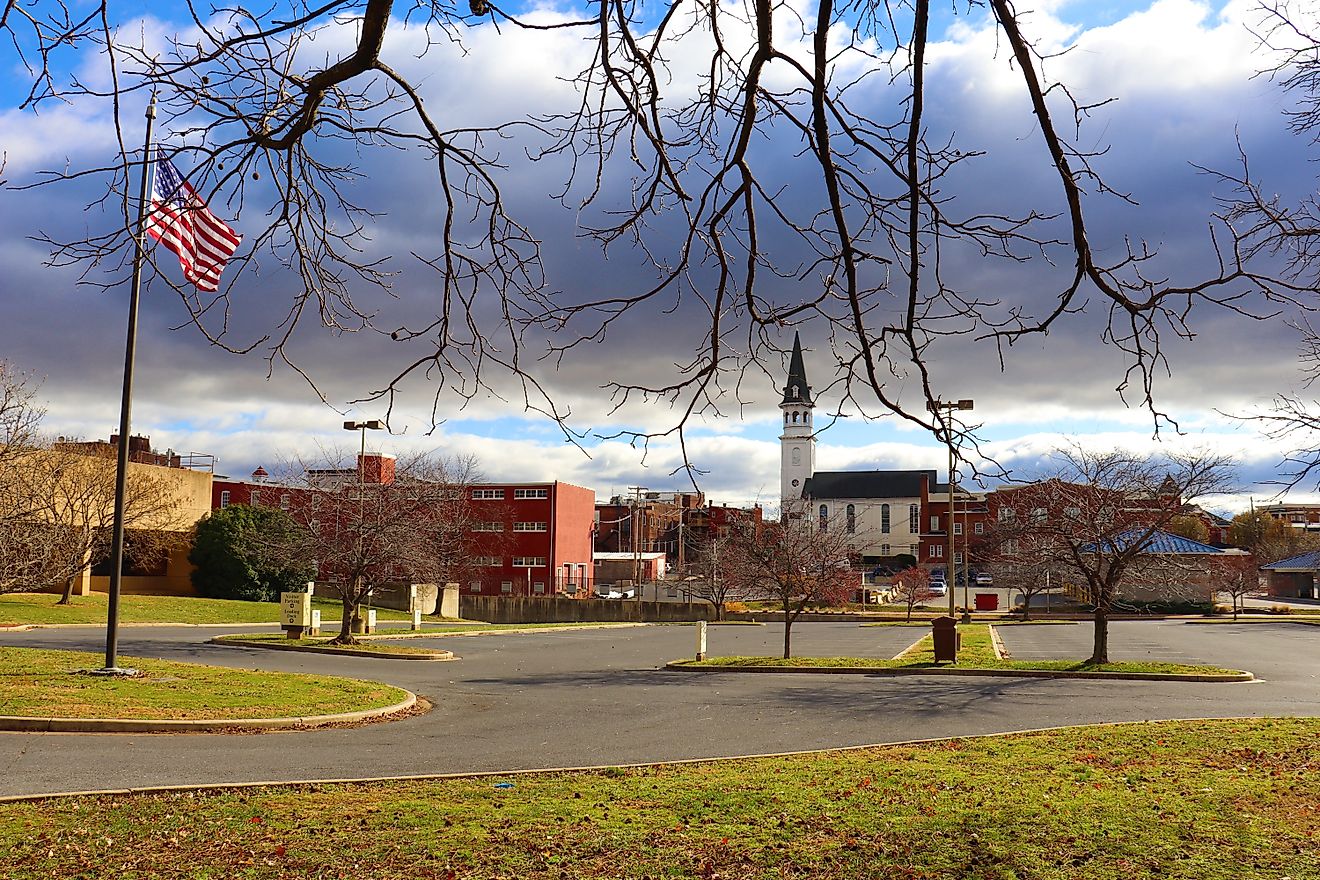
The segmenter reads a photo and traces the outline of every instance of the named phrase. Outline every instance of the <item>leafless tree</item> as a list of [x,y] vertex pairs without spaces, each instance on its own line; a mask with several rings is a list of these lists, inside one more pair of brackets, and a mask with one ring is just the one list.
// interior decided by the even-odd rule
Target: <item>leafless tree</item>
[[897,573],[894,578],[895,595],[906,607],[906,620],[910,622],[914,608],[918,605],[928,602],[937,597],[936,593],[930,588],[929,583],[930,576],[927,570],[914,566]]
[[1218,593],[1227,593],[1231,599],[1233,619],[1236,621],[1245,598],[1260,589],[1260,574],[1257,561],[1249,554],[1234,553],[1217,560],[1212,570],[1213,584]]
[[[690,596],[709,603],[714,609],[717,621],[724,621],[726,604],[731,601],[742,601],[754,598],[746,590],[748,584],[729,566],[737,566],[737,561],[731,555],[738,537],[727,530],[713,530],[698,544],[689,567],[694,577],[684,586]],[[756,524],[748,521],[745,528],[755,530]],[[734,533],[741,527],[734,527]]]
[[1061,567],[1075,582],[1080,600],[1094,608],[1094,641],[1090,663],[1108,663],[1108,618],[1123,601],[1124,591],[1167,589],[1171,582],[1196,574],[1151,551],[1152,540],[1181,512],[1186,501],[1230,489],[1232,460],[1214,453],[1169,453],[1156,457],[1138,456],[1119,451],[1097,452],[1073,446],[1056,451],[1047,479],[997,492],[997,524],[1005,558],[1015,558],[1020,552],[1036,556],[1041,564]]
[[752,598],[777,602],[784,615],[784,659],[791,658],[791,627],[806,608],[816,605],[832,605],[847,601],[859,586],[859,578],[850,568],[851,536],[842,528],[818,529],[809,516],[784,516],[780,522],[760,525],[750,521],[738,521],[729,530],[726,551],[721,558],[721,576],[742,594]]
[[[681,443],[690,418],[716,415],[747,400],[742,381],[785,357],[783,327],[812,323],[835,357],[834,394],[869,415],[891,414],[954,440],[966,430],[926,405],[939,396],[928,367],[936,343],[989,345],[1003,360],[1016,342],[1057,328],[1093,302],[1108,313],[1100,337],[1127,360],[1119,391],[1164,424],[1155,389],[1167,337],[1192,338],[1191,312],[1206,305],[1260,317],[1301,292],[1295,281],[1271,277],[1255,264],[1257,231],[1240,211],[1211,219],[1203,274],[1178,278],[1148,243],[1121,229],[1098,231],[1091,218],[1098,205],[1136,202],[1102,179],[1089,122],[1109,96],[1080,97],[1051,75],[1050,59],[1011,0],[949,5],[768,0],[655,6],[607,0],[573,13],[518,17],[487,0],[398,7],[390,0],[329,0],[324,4],[215,9],[186,2],[188,27],[174,36],[133,39],[104,1],[76,14],[55,0],[7,1],[0,23],[32,73],[28,107],[51,101],[106,101],[112,108],[124,159],[102,167],[61,170],[56,179],[101,177],[123,223],[84,239],[49,239],[55,263],[80,265],[89,284],[120,281],[130,243],[129,180],[137,118],[148,92],[159,93],[167,147],[208,202],[239,218],[246,238],[230,283],[272,256],[300,276],[281,323],[259,338],[232,338],[228,286],[213,297],[177,288],[200,330],[216,344],[292,364],[288,340],[305,317],[335,330],[380,332],[403,346],[400,369],[377,384],[373,395],[393,403],[412,378],[441,395],[470,399],[514,380],[526,406],[558,420],[571,440],[570,409],[544,383],[563,361],[627,323],[681,311],[698,328],[668,374],[619,378],[611,387],[619,405],[638,399],[670,403],[676,414],[674,427],[632,437],[676,436]],[[966,16],[977,27],[986,13],[1038,134],[1019,143],[1052,186],[1037,200],[1022,193],[1013,209],[986,210],[957,201],[959,179],[975,172],[987,149],[931,116],[928,44],[947,16]],[[428,67],[453,64],[478,36],[551,40],[566,32],[584,40],[572,105],[503,119],[454,119],[424,101],[426,84],[392,42],[430,55]],[[428,168],[441,216],[430,247],[416,256],[435,273],[433,318],[394,319],[366,304],[404,265],[369,246],[377,202],[354,157],[384,151]],[[582,234],[609,255],[625,250],[646,266],[645,279],[628,288],[562,293],[544,275],[539,245],[547,230],[517,216],[509,198],[526,157],[566,176],[554,194]],[[1032,269],[1034,281],[984,292],[983,260]],[[62,77],[60,59],[94,54],[107,70],[101,77]]]
[[[55,442],[32,450],[0,466],[7,476],[0,526],[0,592],[37,589],[63,583],[62,605],[71,603],[75,577],[109,556],[115,489],[115,460],[112,448],[97,449],[80,444]],[[188,543],[189,523],[180,493],[167,468],[130,463],[125,494],[125,525],[129,532],[130,557],[138,564],[151,567]]]
[[469,524],[462,512],[470,506],[470,484],[457,480],[470,474],[473,463],[467,460],[450,461],[431,453],[412,454],[395,460],[392,471],[383,468],[372,474],[354,452],[322,451],[317,457],[296,459],[283,468],[282,483],[291,487],[289,513],[306,532],[305,541],[285,552],[315,559],[319,579],[336,583],[343,605],[340,631],[334,642],[353,643],[362,626],[362,607],[376,589],[393,582],[440,582],[463,565],[464,544],[455,532]]

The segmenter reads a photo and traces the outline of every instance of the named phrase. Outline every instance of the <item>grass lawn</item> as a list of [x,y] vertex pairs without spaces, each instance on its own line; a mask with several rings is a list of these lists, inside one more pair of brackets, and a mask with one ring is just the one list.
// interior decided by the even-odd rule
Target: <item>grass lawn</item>
[[[120,622],[126,623],[242,624],[279,622],[278,603],[269,603],[182,597],[126,595],[120,599]],[[59,595],[39,593],[13,593],[0,595],[0,626],[22,624],[104,624],[107,616],[108,594],[97,593],[84,597],[75,597],[70,606],[58,606]],[[339,601],[313,597],[313,608],[322,610],[323,621],[340,621],[343,604]],[[409,620],[407,613],[378,608],[378,620]]]
[[197,719],[257,718],[328,714],[389,706],[405,699],[404,691],[387,685],[330,676],[252,671],[122,656],[119,663],[138,669],[145,674],[137,678],[104,678],[83,674],[78,671],[103,666],[103,654],[0,646],[0,715],[87,718]]
[[1313,719],[1258,719],[1127,725],[776,758],[639,769],[456,780],[68,799],[0,805],[0,839],[10,880],[57,877],[370,878],[374,880],[536,878],[656,880],[663,878],[754,878],[986,880],[1297,880],[1315,877],[1320,851],[1320,778],[1305,759],[1320,749],[1320,723]]
[[360,637],[356,643],[351,645],[330,644],[333,636],[294,639],[290,639],[282,633],[260,633],[216,637],[213,641],[246,643],[250,642],[269,643],[277,647],[315,647],[374,654],[410,654],[425,655],[443,653],[434,649],[384,642],[373,639],[364,639]]
[[[1231,674],[1239,671],[1216,667],[1158,662],[1116,662],[1095,665],[1073,660],[1001,660],[995,657],[988,624],[959,625],[962,640],[958,668],[996,669],[1011,670],[1015,669],[1100,672],[1200,674]],[[682,661],[682,666],[731,668],[753,666],[811,667],[929,668],[938,666],[949,668],[949,664],[937,664],[934,659],[932,638],[927,634],[916,649],[900,660],[844,657],[795,657],[787,660],[777,657],[715,657],[700,661]]]

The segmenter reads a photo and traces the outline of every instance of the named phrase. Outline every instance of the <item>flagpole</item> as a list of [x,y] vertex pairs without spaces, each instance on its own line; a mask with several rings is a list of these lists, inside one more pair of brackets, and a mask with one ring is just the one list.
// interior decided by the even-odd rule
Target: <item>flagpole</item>
[[154,92],[145,113],[147,121],[143,155],[136,228],[133,232],[134,252],[117,451],[117,465],[112,536],[106,643],[105,666],[100,672],[111,675],[134,675],[135,670],[117,668],[118,617],[124,554],[126,481],[130,440],[132,394],[141,275],[144,258],[143,238],[149,188],[151,147],[156,105]]

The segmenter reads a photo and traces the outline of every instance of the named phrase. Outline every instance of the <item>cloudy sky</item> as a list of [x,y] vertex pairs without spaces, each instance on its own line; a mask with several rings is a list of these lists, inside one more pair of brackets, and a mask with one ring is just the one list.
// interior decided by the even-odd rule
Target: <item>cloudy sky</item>
[[[1284,113],[1291,99],[1259,71],[1270,63],[1250,30],[1259,20],[1252,3],[1039,1],[1024,22],[1044,50],[1072,47],[1048,68],[1083,100],[1118,99],[1091,114],[1078,143],[1105,152],[1097,161],[1110,185],[1132,196],[1088,204],[1099,247],[1112,256],[1128,238],[1145,239],[1160,251],[1159,273],[1196,275],[1211,260],[1206,223],[1223,189],[1195,166],[1233,170],[1240,141],[1265,189],[1290,202],[1315,189],[1314,147],[1288,133]],[[1168,341],[1168,372],[1157,381],[1158,404],[1182,429],[1153,435],[1152,415],[1116,394],[1125,364],[1101,339],[1104,312],[1093,303],[1047,336],[1026,340],[1009,352],[1002,371],[993,348],[958,337],[938,341],[929,355],[937,394],[973,398],[985,454],[1026,476],[1049,450],[1067,439],[1099,448],[1207,447],[1239,455],[1241,492],[1211,504],[1230,513],[1278,492],[1279,463],[1290,447],[1227,415],[1265,409],[1275,394],[1301,389],[1295,308],[1259,320],[1202,307],[1189,320],[1194,339]],[[117,425],[127,289],[79,285],[77,268],[52,268],[37,235],[68,237],[103,232],[114,216],[86,205],[97,193],[90,182],[16,191],[48,170],[107,162],[117,148],[105,104],[91,101],[20,111],[22,69],[0,80],[0,137],[10,189],[0,195],[0,356],[41,377],[48,432],[105,438]],[[292,338],[289,352],[330,401],[324,404],[306,380],[286,365],[209,346],[168,286],[149,282],[142,306],[134,427],[160,448],[215,454],[218,472],[240,476],[298,450],[356,441],[338,427],[343,419],[383,416],[383,403],[352,403],[380,387],[419,352],[375,332],[344,333],[305,323]],[[647,449],[608,437],[620,429],[663,432],[677,417],[665,404],[637,403],[613,412],[607,382],[629,376],[644,381],[693,356],[690,314],[631,316],[605,338],[537,370],[582,439],[568,444],[559,425],[526,408],[516,386],[504,380],[466,404],[442,393],[433,424],[433,388],[422,377],[409,381],[391,416],[392,433],[368,438],[386,452],[422,447],[478,456],[492,480],[567,480],[607,497],[634,485],[683,489],[682,453],[671,437],[653,440]],[[930,51],[930,125],[988,150],[987,157],[953,180],[962,204],[991,207],[1038,195],[1047,203],[1057,186],[1030,148],[1035,131],[996,33],[978,9],[941,23]],[[444,45],[419,58],[421,31],[399,25],[390,33],[385,55],[419,82],[430,107],[473,122],[547,112],[570,104],[575,92],[565,80],[587,51],[575,35],[498,31],[488,24],[467,30],[464,51]],[[393,297],[360,290],[361,303],[385,328],[415,322],[430,314],[434,273],[409,255],[435,253],[437,214],[424,159],[378,151],[357,156],[376,219],[370,252],[394,261]],[[709,498],[727,503],[777,503],[782,362],[750,370],[719,404],[724,416],[691,422],[687,450]],[[625,249],[602,255],[578,234],[583,221],[551,198],[563,185],[562,163],[522,161],[510,153],[505,191],[541,240],[549,289],[593,297],[613,292],[641,273]],[[846,405],[840,418],[819,437],[819,469],[944,467],[945,450],[931,438],[893,418],[872,419]],[[290,277],[274,260],[236,281],[229,336],[235,344],[263,336],[287,309]],[[1052,296],[1056,281],[1039,266],[975,264],[953,267],[989,290],[1011,289],[1028,299]],[[822,390],[837,376],[826,327],[809,322],[784,331],[781,347],[800,331],[813,384]],[[126,31],[169,34],[184,29],[163,5],[153,19],[124,23]],[[547,21],[573,15],[572,8],[543,6],[529,13]],[[821,411],[840,411],[838,395],[827,389],[817,398]],[[786,162],[780,171],[789,187],[797,166]],[[332,36],[317,49],[338,52]]]

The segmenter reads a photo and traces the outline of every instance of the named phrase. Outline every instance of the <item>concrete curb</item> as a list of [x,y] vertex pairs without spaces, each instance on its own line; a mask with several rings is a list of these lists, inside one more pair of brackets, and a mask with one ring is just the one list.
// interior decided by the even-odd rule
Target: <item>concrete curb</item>
[[388,653],[368,651],[360,651],[348,648],[290,645],[275,641],[264,641],[233,638],[216,637],[208,640],[208,643],[228,647],[247,647],[270,650],[339,655],[381,660],[404,660],[438,662],[458,660],[452,651],[437,651],[425,653]]
[[766,753],[741,754],[620,764],[588,765],[494,771],[476,771],[440,774],[412,774],[372,777],[350,777],[138,787],[122,789],[80,790],[39,794],[0,795],[0,804],[42,801],[57,798],[149,795],[179,793],[203,793],[265,788],[307,787],[331,785],[361,785],[397,782],[416,782],[532,776],[596,772],[621,769],[646,769],[722,762],[795,757],[934,744],[966,740],[982,740],[1074,730],[1184,722],[1261,721],[1275,716],[1229,716],[1225,717],[1147,719],[1143,721],[1098,722],[1090,724],[1052,726],[985,733],[891,741],[851,746]]
[[991,624],[988,627],[993,649],[996,659],[1003,660],[1010,657],[997,630],[995,625]]
[[244,729],[274,730],[315,727],[341,723],[351,723],[377,719],[413,708],[417,702],[416,694],[405,690],[406,697],[403,701],[386,707],[325,715],[275,718],[217,719],[148,719],[110,718],[105,719],[14,716],[0,716],[0,730],[28,732],[118,733],[164,733],[197,732]]
[[702,667],[690,666],[693,661],[681,660],[668,662],[663,668],[676,671],[703,673],[778,673],[801,674],[869,674],[883,676],[914,675],[1064,679],[1096,679],[1144,681],[1169,681],[1226,683],[1247,682],[1255,680],[1254,674],[1246,671],[1231,675],[1159,673],[1137,673],[1024,669],[1002,669],[942,667],[916,668],[849,667],[794,667],[772,666]]

